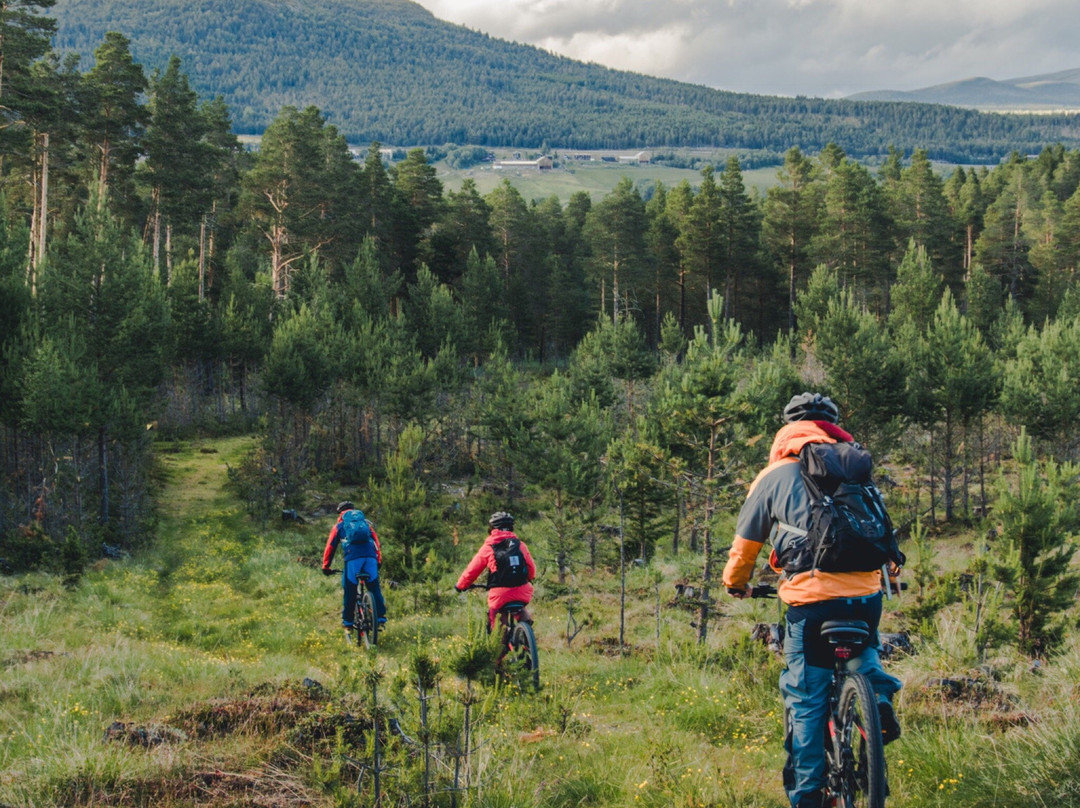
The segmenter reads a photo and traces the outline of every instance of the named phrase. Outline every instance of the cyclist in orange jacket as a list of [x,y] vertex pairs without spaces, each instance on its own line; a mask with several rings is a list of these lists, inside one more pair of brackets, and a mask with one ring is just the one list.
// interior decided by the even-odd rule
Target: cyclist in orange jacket
[[790,719],[789,735],[784,742],[789,756],[784,768],[784,785],[793,808],[822,808],[825,779],[824,734],[828,708],[827,694],[833,671],[833,656],[827,643],[819,635],[820,626],[826,620],[853,619],[866,621],[872,633],[871,643],[852,663],[869,679],[877,697],[885,743],[897,738],[901,731],[891,701],[902,682],[884,671],[880,663],[878,629],[882,608],[882,572],[828,572],[818,569],[783,573],[783,560],[810,527],[811,495],[800,473],[799,452],[808,443],[852,442],[852,436],[837,425],[839,410],[829,397],[807,392],[793,397],[783,411],[784,426],[776,433],[767,465],[754,480],[738,517],[735,536],[722,579],[732,597],[750,597],[750,582],[758,555],[767,540],[773,544],[769,564],[782,574],[777,593],[786,606],[784,647],[785,667],[780,677],[780,687]]

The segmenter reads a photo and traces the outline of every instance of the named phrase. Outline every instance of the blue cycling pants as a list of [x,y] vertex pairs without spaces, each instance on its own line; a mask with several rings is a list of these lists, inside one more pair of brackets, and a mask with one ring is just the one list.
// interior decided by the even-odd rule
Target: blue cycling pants
[[378,563],[374,557],[365,557],[346,561],[342,576],[343,598],[342,622],[344,626],[349,627],[353,626],[353,618],[358,588],[358,576],[365,574],[368,578],[366,585],[372,596],[374,602],[377,618],[386,618],[386,607],[378,577]]

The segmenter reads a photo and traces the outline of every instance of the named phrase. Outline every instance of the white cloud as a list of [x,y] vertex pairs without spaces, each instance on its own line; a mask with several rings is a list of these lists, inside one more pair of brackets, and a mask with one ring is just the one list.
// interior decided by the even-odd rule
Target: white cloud
[[1073,0],[820,0],[492,0],[418,0],[438,17],[502,38],[532,44],[575,59],[742,92],[834,97],[871,89],[912,89],[978,75],[1006,79],[1080,67],[1080,19]]

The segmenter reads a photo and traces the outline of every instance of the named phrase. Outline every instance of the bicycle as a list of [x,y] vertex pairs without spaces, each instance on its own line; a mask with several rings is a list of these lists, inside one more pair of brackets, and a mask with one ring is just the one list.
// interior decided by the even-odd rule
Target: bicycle
[[[883,734],[875,695],[868,679],[861,673],[847,670],[847,664],[870,640],[870,631],[867,622],[856,620],[833,620],[822,623],[820,633],[834,649],[834,669],[829,691],[829,709],[825,736],[826,780],[824,804],[838,808],[883,808],[888,791]],[[751,588],[751,598],[776,597],[776,589],[769,585],[758,585]],[[784,732],[788,738],[790,719],[785,709]]]
[[[357,594],[353,614],[353,630],[356,634],[355,640],[358,646],[368,648],[376,646],[378,641],[379,625],[376,615],[373,597],[366,584],[371,577],[364,573],[359,573],[357,581]],[[346,639],[351,642],[352,638],[350,629],[346,628],[345,633]],[[333,569],[326,574],[341,573],[341,570]]]
[[[510,668],[525,671],[526,678],[530,680],[535,690],[540,690],[539,658],[537,644],[531,622],[521,620],[521,616],[527,604],[521,601],[511,601],[498,610],[499,622],[503,630],[501,640],[501,652],[496,665],[501,667],[505,659],[510,658]],[[487,585],[474,584],[466,588],[488,590]]]

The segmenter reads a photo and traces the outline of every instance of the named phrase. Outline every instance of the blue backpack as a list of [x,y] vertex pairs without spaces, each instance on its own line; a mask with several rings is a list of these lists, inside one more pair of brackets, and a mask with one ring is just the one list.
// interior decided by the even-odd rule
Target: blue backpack
[[357,509],[353,509],[343,512],[339,531],[339,535],[342,548],[346,549],[353,545],[367,544],[373,540],[370,527],[363,512]]

